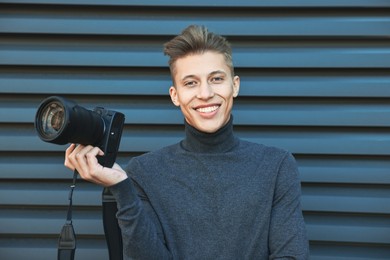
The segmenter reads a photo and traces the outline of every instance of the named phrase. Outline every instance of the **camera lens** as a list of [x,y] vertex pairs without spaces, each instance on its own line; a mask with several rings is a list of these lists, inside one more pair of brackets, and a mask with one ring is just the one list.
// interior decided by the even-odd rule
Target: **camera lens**
[[73,101],[57,96],[53,96],[43,100],[36,113],[35,126],[39,136],[43,141],[58,144],[76,143],[86,145],[99,145],[105,132],[105,124],[104,120],[100,114],[94,111],[88,110],[78,105]]
[[59,103],[54,101],[46,105],[42,110],[42,115],[40,124],[43,135],[48,137],[52,137],[57,135],[60,130],[64,127],[65,119],[65,110],[63,106]]

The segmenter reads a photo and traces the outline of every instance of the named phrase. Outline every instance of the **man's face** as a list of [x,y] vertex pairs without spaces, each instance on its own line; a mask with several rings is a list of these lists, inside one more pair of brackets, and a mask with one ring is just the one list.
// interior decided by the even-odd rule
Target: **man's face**
[[201,131],[209,133],[213,133],[225,125],[229,120],[233,104],[233,98],[237,96],[239,91],[240,80],[238,76],[233,77],[223,55],[218,53],[209,51],[202,54],[194,54],[178,59],[175,64],[174,80],[175,86],[170,87],[170,95],[173,103],[180,108],[187,122],[192,126]]

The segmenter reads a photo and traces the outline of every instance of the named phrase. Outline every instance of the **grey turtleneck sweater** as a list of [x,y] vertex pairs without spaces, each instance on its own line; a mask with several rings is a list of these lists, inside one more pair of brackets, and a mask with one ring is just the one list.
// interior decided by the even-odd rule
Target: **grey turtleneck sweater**
[[300,183],[295,161],[291,154],[279,149],[241,140],[233,134],[232,118],[228,124],[214,134],[203,133],[186,124],[186,138],[181,142],[132,159],[126,169],[130,178],[123,181],[109,188],[117,200],[118,210],[117,218],[122,231],[125,259],[308,259],[308,246],[300,202]]

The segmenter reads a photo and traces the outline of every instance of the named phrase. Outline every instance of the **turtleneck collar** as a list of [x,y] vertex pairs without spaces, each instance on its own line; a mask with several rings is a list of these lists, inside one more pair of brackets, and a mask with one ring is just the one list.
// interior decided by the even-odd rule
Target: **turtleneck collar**
[[234,136],[233,131],[233,116],[231,115],[230,119],[227,124],[214,133],[208,133],[202,132],[190,125],[185,121],[185,139],[181,142],[182,148],[186,150],[191,152],[206,153],[221,153],[229,151],[233,148],[238,144],[238,138]]

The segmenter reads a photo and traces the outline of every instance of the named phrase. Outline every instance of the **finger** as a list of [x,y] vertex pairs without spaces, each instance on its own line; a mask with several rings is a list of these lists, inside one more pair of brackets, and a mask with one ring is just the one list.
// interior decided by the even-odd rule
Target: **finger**
[[75,166],[74,166],[69,158],[72,153],[76,147],[76,145],[74,144],[72,144],[66,149],[65,154],[65,159],[64,164],[65,166],[73,171],[75,170]]
[[74,143],[70,144],[70,146],[66,149],[65,154],[67,156],[71,154],[76,147],[76,144],[72,144]]
[[85,155],[85,161],[88,168],[88,176],[85,177],[89,179],[88,180],[99,184],[103,184],[103,179],[102,181],[104,167],[100,164],[99,163],[97,156],[101,156],[105,154],[103,152],[100,148],[96,147],[94,147],[88,151]]
[[81,177],[86,180],[92,182],[102,185],[104,185],[105,177],[103,173],[104,167],[98,163],[97,155],[104,155],[103,151],[97,147],[87,146],[76,154],[76,158],[78,165],[79,172]]
[[100,169],[103,166],[101,165],[100,165],[98,161],[97,156],[102,156],[104,155],[103,151],[99,148],[98,147],[94,147],[88,151],[85,155],[86,159],[86,163],[87,163],[90,169],[90,170],[94,170],[96,168]]
[[65,154],[66,154],[65,166],[73,170],[78,168],[78,162],[76,158],[76,155],[86,146],[81,145],[71,144],[68,149],[67,149]]
[[79,173],[82,178],[89,180],[90,178],[90,171],[89,166],[87,162],[86,154],[90,152],[93,148],[92,146],[86,146],[79,149],[77,149],[78,147],[74,150],[71,157],[70,158],[74,164]]

